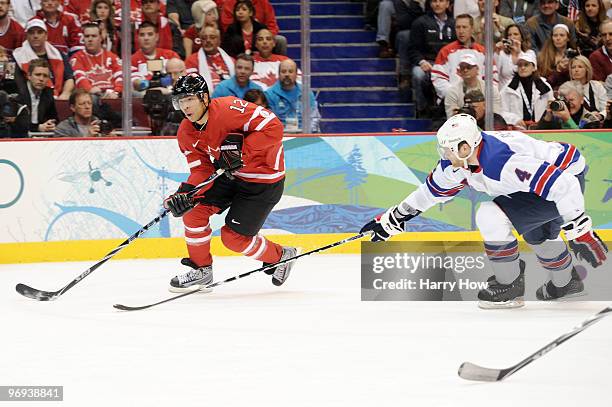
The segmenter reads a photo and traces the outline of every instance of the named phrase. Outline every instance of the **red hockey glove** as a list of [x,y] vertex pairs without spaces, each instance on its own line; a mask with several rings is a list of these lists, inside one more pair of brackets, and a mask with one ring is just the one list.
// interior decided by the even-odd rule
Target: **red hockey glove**
[[592,228],[592,222],[591,218],[583,213],[582,215],[562,226],[570,247],[578,259],[583,259],[594,267],[597,267],[603,264],[607,257],[608,248]]

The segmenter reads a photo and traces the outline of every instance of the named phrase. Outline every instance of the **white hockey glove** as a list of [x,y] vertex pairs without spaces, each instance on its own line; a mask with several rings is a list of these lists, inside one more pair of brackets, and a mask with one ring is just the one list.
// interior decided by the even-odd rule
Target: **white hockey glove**
[[422,212],[411,208],[411,213],[407,214],[402,214],[398,208],[398,206],[393,206],[383,213],[363,226],[359,233],[372,232],[372,236],[371,241],[375,242],[388,240],[392,236],[404,232],[404,223],[409,220],[417,216]]
[[597,267],[603,264],[607,257],[608,248],[592,228],[592,222],[591,218],[583,213],[575,219],[562,226],[570,247],[578,259],[583,259],[594,267]]

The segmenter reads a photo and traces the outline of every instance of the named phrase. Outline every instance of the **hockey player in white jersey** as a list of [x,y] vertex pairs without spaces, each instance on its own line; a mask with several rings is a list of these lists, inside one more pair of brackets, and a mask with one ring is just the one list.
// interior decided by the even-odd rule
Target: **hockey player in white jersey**
[[565,243],[559,235],[562,228],[574,254],[597,268],[605,261],[608,249],[593,230],[590,217],[586,215],[583,192],[586,161],[576,147],[571,144],[541,141],[515,131],[490,134],[479,130],[474,118],[465,114],[459,114],[448,119],[437,133],[438,148],[441,159],[422,185],[398,204],[365,225],[360,232],[373,231],[372,241],[383,241],[394,235],[404,232],[404,223],[437,204],[453,199],[466,185],[494,197],[492,201],[481,203],[476,215],[476,223],[483,237],[486,253],[495,274],[488,281],[488,287],[478,293],[479,306],[483,308],[511,308],[523,306],[525,263],[520,259],[517,240],[512,233],[513,226],[534,250],[541,265],[550,272],[550,280],[536,291],[536,295],[541,301],[579,295],[584,289],[583,283],[573,266],[571,256]]

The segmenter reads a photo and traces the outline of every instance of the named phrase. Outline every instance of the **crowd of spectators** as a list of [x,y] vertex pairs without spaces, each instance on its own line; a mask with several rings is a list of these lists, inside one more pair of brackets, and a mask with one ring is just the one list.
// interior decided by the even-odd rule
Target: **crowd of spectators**
[[296,63],[287,57],[287,39],[280,34],[273,7],[268,0],[130,0],[130,21],[132,36],[131,76],[124,77],[121,57],[121,0],[0,0],[0,137],[54,136],[59,137],[93,137],[110,134],[121,127],[121,109],[117,108],[123,94],[131,92],[137,104],[141,104],[146,115],[135,124],[152,129],[153,135],[174,135],[183,116],[172,111],[169,96],[177,79],[186,72],[198,72],[206,79],[212,97],[233,96],[244,98],[249,91],[254,103],[267,104],[284,123],[288,131],[318,132],[318,108],[313,94],[311,98],[312,127],[302,130],[301,85]]
[[[555,0],[494,0],[493,27],[494,53],[493,78],[493,108],[496,120],[501,127],[521,129],[582,128],[607,128],[612,122],[611,106],[612,100],[612,13],[610,2],[604,4],[602,0],[581,0],[566,2]],[[433,119],[434,125],[459,112],[478,113],[480,100],[484,100],[484,0],[437,0],[366,0],[371,11],[378,2],[378,18],[369,20],[371,25],[376,24],[379,58],[399,58],[398,85],[401,90],[411,89],[417,109],[417,117]]]

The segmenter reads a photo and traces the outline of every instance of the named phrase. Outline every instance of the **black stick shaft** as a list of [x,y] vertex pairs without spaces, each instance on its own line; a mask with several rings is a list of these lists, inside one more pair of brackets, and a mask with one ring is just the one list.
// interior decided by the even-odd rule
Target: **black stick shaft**
[[[164,209],[163,212],[128,238],[117,247],[109,252],[104,258],[89,268],[70,282],[65,286],[56,292],[49,292],[38,290],[19,283],[16,287],[17,292],[24,296],[42,301],[47,301],[55,299],[63,294],[105,263],[117,253],[126,247],[133,241],[141,236],[149,230],[153,226],[160,222],[169,213],[169,209]],[[199,192],[203,187],[209,184],[224,173],[224,170],[219,169],[206,180],[196,186],[189,194],[193,196]]]
[[194,290],[148,305],[136,307],[131,307],[119,304],[115,304],[114,307],[121,310],[129,311],[145,309],[181,298],[198,292],[202,290],[219,286],[245,277],[255,273],[271,269],[283,264],[294,261],[302,257],[330,249],[349,242],[360,239],[370,234],[370,232],[364,232],[330,244],[298,255],[294,257],[290,258],[240,274]]

